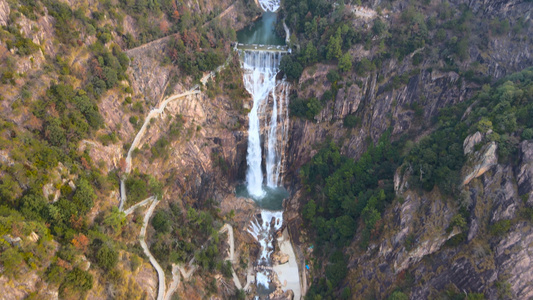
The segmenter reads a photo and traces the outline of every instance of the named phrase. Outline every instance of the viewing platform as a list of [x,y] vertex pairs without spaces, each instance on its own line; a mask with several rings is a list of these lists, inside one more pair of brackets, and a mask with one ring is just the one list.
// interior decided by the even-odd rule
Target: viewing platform
[[236,43],[235,47],[237,50],[250,51],[267,51],[285,53],[290,53],[290,49],[288,46],[284,45],[272,45],[252,44],[248,44]]

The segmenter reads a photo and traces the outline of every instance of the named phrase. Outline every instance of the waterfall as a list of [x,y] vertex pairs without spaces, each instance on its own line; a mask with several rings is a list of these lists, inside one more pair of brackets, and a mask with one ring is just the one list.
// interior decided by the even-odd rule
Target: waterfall
[[[266,149],[267,155],[266,159],[267,185],[268,187],[273,188],[280,186],[281,180],[284,150],[284,142],[286,139],[288,129],[286,125],[288,118],[287,99],[288,101],[288,84],[283,80],[276,85],[276,90],[272,93],[273,99],[272,108],[272,112],[270,120],[270,126],[268,136],[268,148]],[[278,143],[278,141],[282,141],[282,143]]]
[[[266,154],[265,164],[266,174],[266,185],[271,188],[279,187],[281,177],[284,143],[278,143],[278,139],[283,141],[286,137],[287,125],[285,127],[287,110],[287,83],[283,80],[276,80],[279,65],[283,52],[275,51],[243,51],[244,85],[247,91],[252,95],[253,105],[248,115],[249,119],[247,162],[248,167],[246,177],[248,193],[255,198],[261,199],[265,194],[263,187],[264,177],[262,168],[263,154],[261,143],[261,119],[264,123],[263,129],[268,128],[268,132],[265,136]],[[270,117],[265,116],[271,110]]]
[[258,1],[261,7],[264,11],[276,12],[279,9],[280,5],[280,0],[260,0]]
[[[260,255],[254,267],[256,272],[255,276],[258,293],[271,293],[273,286],[273,278],[283,273],[286,279],[299,281],[298,268],[294,256],[290,263],[293,267],[287,268],[289,262],[284,265],[286,270],[277,274],[271,257],[274,251],[274,240],[282,227],[283,219],[282,202],[288,195],[287,191],[282,188],[289,123],[288,110],[288,96],[291,85],[283,79],[277,80],[280,62],[283,55],[290,51],[287,46],[277,45],[264,45],[263,41],[268,41],[268,39],[257,39],[254,31],[254,39],[246,44],[239,44],[235,46],[240,52],[244,73],[243,80],[246,90],[251,94],[253,102],[252,108],[248,115],[249,119],[246,184],[247,195],[255,199],[262,208],[259,215],[252,220],[247,230],[257,241],[261,248]],[[264,11],[276,11],[280,5],[280,0],[257,0]],[[299,282],[292,289],[298,292]],[[283,235],[277,241],[283,241]],[[293,253],[289,242],[290,253]],[[267,31],[257,31],[263,34]]]

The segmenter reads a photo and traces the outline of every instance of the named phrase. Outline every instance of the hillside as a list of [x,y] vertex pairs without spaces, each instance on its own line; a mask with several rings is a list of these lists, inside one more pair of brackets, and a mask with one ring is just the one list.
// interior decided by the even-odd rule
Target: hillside
[[[0,0],[0,285],[4,299],[253,299],[291,299],[294,294],[275,274],[268,278],[274,285],[265,292],[259,286],[260,270],[290,265],[304,299],[522,299],[533,297],[531,243],[533,239],[533,70],[531,13],[533,2],[526,0],[370,1],[284,0],[277,11],[276,40],[288,42],[288,51],[257,50],[280,64],[272,67],[273,92],[264,97],[265,116],[256,116],[260,181],[269,155],[279,161],[280,186],[291,195],[283,201],[283,218],[267,220],[259,202],[237,196],[246,182],[250,148],[249,120],[256,101],[244,78],[243,53],[236,48],[237,31],[260,19],[265,1],[109,0]],[[282,132],[270,134],[278,98]],[[258,239],[261,225],[274,238],[270,249]],[[257,264],[266,251],[275,267]],[[282,153],[270,152],[271,140],[277,141]]]

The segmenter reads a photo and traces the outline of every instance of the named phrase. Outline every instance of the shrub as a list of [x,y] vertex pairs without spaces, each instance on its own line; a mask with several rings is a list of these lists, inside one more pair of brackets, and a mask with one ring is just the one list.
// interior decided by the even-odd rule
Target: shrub
[[0,255],[0,262],[2,263],[4,270],[4,274],[10,277],[15,277],[21,269],[21,267],[24,263],[24,259],[21,253],[15,248],[10,247],[1,254]]
[[501,220],[494,223],[494,224],[490,226],[490,233],[495,236],[502,236],[510,230],[511,224],[510,220]]
[[110,245],[103,243],[96,253],[95,257],[97,265],[101,267],[103,269],[107,271],[108,271],[115,267],[118,262],[118,252]]
[[162,210],[158,210],[152,219],[151,223],[154,228],[157,232],[164,233],[168,232],[170,230],[171,226],[169,218],[170,217],[166,211]]
[[136,177],[138,176],[130,176],[126,181],[127,199],[129,203],[134,204],[141,200],[145,199],[147,196],[147,183],[141,178]]
[[406,294],[400,291],[395,291],[386,299],[389,300],[408,300],[409,298]]
[[290,101],[289,106],[291,115],[294,116],[308,119],[313,120],[316,115],[322,110],[322,106],[319,100],[315,97],[306,100],[301,98],[296,98]]
[[298,79],[301,75],[303,68],[301,64],[296,60],[294,59],[292,55],[286,55],[281,59],[279,69],[284,73],[285,73],[288,79],[294,81]]
[[343,123],[343,125],[346,127],[350,128],[354,128],[358,126],[360,122],[360,118],[355,115],[348,115],[344,118]]
[[521,138],[524,140],[529,140],[533,139],[533,128],[528,128],[524,129],[521,135]]
[[64,296],[65,292],[68,290],[73,290],[81,292],[86,292],[93,288],[93,277],[91,274],[76,267],[72,271],[67,274],[63,283],[60,288],[60,295]]

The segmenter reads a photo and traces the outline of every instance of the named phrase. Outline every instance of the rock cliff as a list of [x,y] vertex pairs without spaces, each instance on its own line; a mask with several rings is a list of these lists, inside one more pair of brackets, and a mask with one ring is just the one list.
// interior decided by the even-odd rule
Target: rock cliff
[[[462,171],[462,184],[461,203],[466,203],[470,217],[467,228],[457,227],[457,219],[460,209],[455,202],[435,189],[431,192],[420,192],[409,188],[409,175],[397,170],[394,183],[398,201],[389,207],[382,218],[384,227],[381,241],[373,243],[364,251],[358,250],[359,234],[345,252],[350,256],[347,282],[355,299],[370,296],[380,299],[392,293],[391,286],[413,283],[411,299],[425,299],[438,297],[443,290],[455,289],[460,292],[483,293],[489,298],[526,299],[533,296],[531,266],[532,257],[528,250],[533,231],[531,223],[522,218],[522,212],[533,205],[531,178],[532,141],[525,141],[520,144],[518,165],[498,162],[497,154],[498,144],[483,142],[485,135],[478,132],[464,139],[464,152],[468,159]],[[305,69],[293,93],[304,99],[319,98],[334,85],[339,87],[335,99],[328,101],[313,121],[292,118],[290,124],[291,139],[289,143],[288,158],[289,174],[285,183],[294,191],[291,199],[285,203],[290,222],[289,227],[294,233],[302,230],[301,208],[302,196],[298,174],[301,167],[313,157],[319,145],[330,139],[342,146],[342,153],[356,159],[387,130],[391,129],[393,140],[405,135],[416,142],[431,132],[431,122],[441,109],[471,98],[480,87],[479,83],[467,81],[461,71],[430,67],[433,62],[425,61],[415,67],[408,58],[401,61],[385,60],[375,73],[363,75],[347,72],[339,82],[328,82],[327,73],[336,66],[320,64]],[[461,64],[467,66],[477,60],[481,74],[495,80],[533,64],[530,38],[517,40],[511,33],[489,39],[486,50],[470,45],[468,57]],[[530,16],[531,3],[522,1],[459,1],[449,1],[454,6],[465,4],[476,14],[488,18],[506,18],[512,24]],[[350,51],[356,61],[365,58],[371,60],[375,52],[356,45]],[[396,1],[391,6],[387,16],[391,18],[405,9],[406,2]],[[357,116],[359,123],[353,128],[344,127],[343,120],[350,115]],[[408,75],[404,85],[393,87],[395,76]],[[502,224],[510,224],[504,235],[495,234],[495,228]],[[293,241],[297,244],[306,240],[304,231]],[[371,20],[357,19],[360,26],[371,26]],[[303,243],[298,251],[305,253],[309,243]],[[530,26],[527,30],[529,37],[533,33]],[[382,1],[373,1],[376,8]],[[456,241],[468,240],[463,244]]]
[[[351,257],[349,278],[361,295],[370,290],[382,297],[390,293],[386,287],[400,284],[405,280],[418,283],[412,287],[411,299],[424,299],[438,297],[442,291],[456,288],[459,292],[476,293],[483,293],[491,299],[503,298],[526,299],[533,296],[531,267],[533,258],[527,249],[533,238],[533,228],[529,222],[520,219],[520,211],[530,206],[519,198],[531,196],[524,190],[520,191],[516,182],[521,182],[525,185],[531,185],[531,180],[527,175],[506,165],[495,163],[485,173],[467,183],[461,195],[468,208],[471,218],[469,227],[463,231],[452,221],[459,210],[452,201],[443,196],[437,191],[420,195],[409,190],[397,192],[402,201],[389,208],[384,216],[385,221],[384,238],[378,243],[371,244],[368,250],[362,253],[356,251]],[[527,153],[531,151],[531,142],[526,141],[521,144],[521,167],[526,165],[530,162]],[[509,230],[503,235],[497,235],[491,228],[503,220],[511,220]],[[462,233],[469,242],[465,244],[454,244],[454,238],[458,238]],[[478,168],[484,163],[471,161]],[[395,186],[404,186],[405,182],[395,182]],[[396,181],[406,181],[397,177]],[[477,154],[486,152],[482,149]]]

